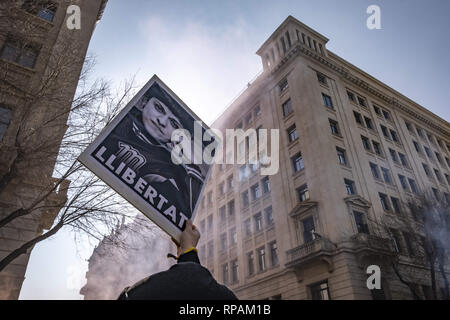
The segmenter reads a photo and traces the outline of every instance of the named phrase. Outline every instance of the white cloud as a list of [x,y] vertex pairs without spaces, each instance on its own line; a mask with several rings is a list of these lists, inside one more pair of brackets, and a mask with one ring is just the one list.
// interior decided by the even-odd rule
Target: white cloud
[[141,26],[142,37],[146,43],[145,62],[139,76],[150,77],[154,72],[201,118],[209,124],[218,116],[231,101],[262,68],[260,58],[254,53],[258,47],[252,42],[251,28],[242,20],[237,20],[220,29],[191,21],[179,24],[170,23],[158,17],[149,17]]

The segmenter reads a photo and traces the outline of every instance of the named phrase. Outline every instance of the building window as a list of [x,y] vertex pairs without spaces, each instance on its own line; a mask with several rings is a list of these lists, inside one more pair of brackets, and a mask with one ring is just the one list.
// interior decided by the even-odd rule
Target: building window
[[380,289],[373,289],[369,291],[371,291],[372,299],[375,300],[386,300],[385,292],[384,291],[383,285],[381,282],[380,287]]
[[367,107],[367,105],[365,99],[359,96],[357,97],[358,103],[359,105],[363,107]]
[[346,150],[345,152],[345,150],[338,147],[336,147],[338,159],[339,164],[345,165],[347,166]]
[[424,145],[424,149],[426,154],[429,159],[432,159],[432,156],[429,148],[425,146]]
[[373,130],[374,130],[373,123],[372,125],[372,120],[370,118],[364,117],[365,123],[367,128]]
[[270,192],[270,181],[268,176],[267,176],[265,177],[261,180],[261,181],[263,188],[263,193],[265,194]]
[[393,209],[393,212],[397,214],[400,214],[401,212],[400,206],[400,202],[398,198],[392,197],[391,196],[391,201]]
[[406,232],[402,232],[403,237],[405,242],[407,251],[409,256],[413,256],[414,255],[414,251],[411,240],[410,234]]
[[2,141],[10,122],[12,117],[12,114],[11,110],[0,105],[0,142]]
[[263,229],[263,225],[262,216],[261,212],[258,212],[253,218],[254,220],[255,232],[258,232],[262,230]]
[[256,184],[251,187],[252,200],[254,201],[260,198],[261,196],[261,191],[259,185],[259,183]]
[[230,217],[234,216],[235,212],[235,205],[234,200],[232,200],[228,202],[228,213]]
[[440,196],[439,198],[439,192],[436,188],[432,188],[432,189],[434,196],[436,199],[437,200],[439,201]]
[[252,120],[252,114],[251,112],[246,116],[245,121],[246,125],[250,124]]
[[212,258],[214,255],[214,244],[212,239],[211,241],[209,241],[207,246],[208,248],[208,258]]
[[383,115],[381,113],[381,112],[380,108],[378,106],[374,105],[373,108],[374,108],[374,112],[379,116]]
[[315,228],[314,221],[312,216],[302,220],[301,222],[303,227],[303,237],[304,243],[307,243],[313,241],[315,237],[314,236]]
[[287,49],[286,44],[284,38],[285,37],[281,37],[281,39],[280,39],[282,44],[283,52],[284,53],[286,53]]
[[417,127],[417,130],[416,128],[418,135],[422,138],[424,138],[423,131],[421,128]]
[[397,134],[395,131],[390,129],[390,133],[393,141],[398,143],[400,142]]
[[244,225],[245,235],[247,237],[251,236],[252,231],[251,230],[251,221],[252,220],[248,219],[244,221]]
[[310,198],[308,189],[307,184],[305,184],[298,188],[297,187],[297,192],[299,199],[300,202],[306,201]]
[[219,208],[219,218],[221,223],[224,223],[226,220],[226,209],[225,205]]
[[249,252],[247,255],[248,272],[249,275],[253,275],[255,270],[254,269],[254,256],[253,252]]
[[390,175],[390,170],[385,168],[381,167],[381,169],[384,181],[389,184],[392,184],[391,173]]
[[372,142],[373,148],[376,154],[380,156],[384,156],[383,155],[380,144],[379,143],[372,140]]
[[257,250],[258,257],[258,261],[259,271],[261,272],[266,270],[266,256],[265,249],[266,248],[262,247]]
[[390,207],[389,202],[387,195],[383,194],[384,193],[379,193],[380,200],[383,208],[386,211],[390,211]]
[[371,151],[371,148],[369,140],[367,137],[361,136],[362,141],[364,149],[368,150],[366,151]]
[[223,182],[219,184],[219,195],[223,196],[225,193],[225,183]]
[[278,250],[277,246],[276,241],[272,241],[274,242],[269,243],[270,257],[271,262],[271,266],[273,267],[278,265]]
[[288,99],[287,101],[282,104],[283,116],[286,117],[292,113],[293,111],[292,106],[291,99]]
[[323,102],[325,106],[331,109],[334,109],[331,97],[323,93],[322,94]]
[[416,150],[420,155],[422,152],[419,145],[416,141],[413,140],[413,144]]
[[356,227],[357,227],[358,233],[362,233],[369,234],[369,231],[368,226],[365,220],[364,213],[356,211],[354,211],[354,216]]
[[374,178],[380,180],[380,175],[378,170],[378,166],[375,164],[370,162],[369,164],[371,169],[372,174]]
[[284,92],[284,91],[288,89],[289,86],[288,83],[287,79],[283,79],[279,84],[279,86],[280,94]]
[[272,225],[274,222],[272,206],[270,206],[265,209],[266,222],[268,226]]
[[389,229],[392,237],[393,243],[394,248],[396,252],[402,254],[402,249],[399,238],[398,231],[394,229]]
[[236,228],[234,227],[230,229],[230,244],[231,246],[237,243],[237,237]]
[[329,290],[328,281],[325,281],[320,283],[309,286],[311,294],[311,299],[314,300],[331,300],[330,292]]
[[210,191],[209,193],[208,191],[207,198],[207,202],[209,207],[212,206],[212,191]]
[[384,136],[388,139],[390,139],[387,127],[386,127],[382,125],[380,125],[380,127]]
[[398,154],[399,154],[400,161],[403,166],[408,167],[409,167],[407,159],[407,157],[403,154],[399,152]]
[[259,105],[257,105],[254,109],[254,113],[255,117],[259,116],[261,113],[261,109]]
[[352,92],[348,91],[347,90],[347,95],[349,100],[353,102],[355,102],[356,98],[355,100],[355,96]]
[[399,174],[398,176],[402,187],[405,191],[409,191],[406,180],[405,176]]
[[431,174],[429,169],[428,165],[427,165],[423,163],[422,162],[423,168],[427,176],[430,177],[430,173]]
[[222,272],[223,282],[224,284],[228,284],[229,280],[228,275],[229,277],[228,267],[228,263],[227,263],[222,266]]
[[234,189],[234,180],[232,175],[228,177],[227,180],[227,186],[229,191]]
[[7,39],[1,51],[0,58],[9,61],[16,63],[29,68],[34,68],[40,50],[35,47],[35,46],[28,44],[23,43],[19,40]]
[[418,193],[418,189],[414,180],[408,178],[408,181],[412,192],[417,193]]
[[201,220],[200,223],[200,232],[203,233],[205,232],[205,220]]
[[222,251],[226,250],[227,246],[227,237],[226,233],[222,234],[221,233],[220,240],[221,248],[220,246],[221,251]]
[[46,1],[32,1],[28,0],[23,3],[22,9],[26,10],[26,11],[43,19],[51,23],[54,19],[55,14],[57,9],[57,7],[54,3]]
[[335,135],[340,135],[340,132],[338,122],[331,119],[329,119],[330,129],[331,129],[331,133]]
[[344,179],[346,190],[348,195],[354,195],[356,194],[355,183],[353,181],[346,179]]
[[296,140],[297,138],[298,140],[298,134],[296,128],[296,126],[294,125],[290,127],[287,131],[289,142],[292,142]]
[[292,44],[291,45],[291,41],[289,31],[287,31],[285,32],[285,36],[286,38],[288,43],[288,47],[290,48]]
[[238,260],[236,259],[231,262],[231,277],[232,283],[237,283],[238,281]]
[[302,156],[300,152],[293,157],[291,159],[293,166],[294,172],[298,172],[304,168],[304,166]]
[[444,164],[441,156],[438,152],[435,152],[436,159],[440,162],[438,163],[441,163],[443,165]]
[[324,85],[327,86],[327,80],[326,76],[321,73],[317,72],[317,78],[319,83]]
[[213,215],[209,215],[207,218],[207,224],[208,232],[212,232],[213,224]]
[[390,113],[388,111],[384,110],[382,112],[385,119],[389,121],[391,120]]
[[358,124],[362,126],[363,126],[362,118],[361,114],[355,111],[353,112],[355,119],[355,120],[357,123]]
[[242,194],[242,199],[243,205],[244,207],[248,207],[249,205],[249,198],[248,191],[244,191]]
[[389,148],[389,151],[392,159],[395,163],[399,163],[399,162],[396,151],[392,149]]
[[411,132],[409,133],[413,133],[413,131],[412,124],[409,122],[405,120],[405,124],[408,130],[409,131]]

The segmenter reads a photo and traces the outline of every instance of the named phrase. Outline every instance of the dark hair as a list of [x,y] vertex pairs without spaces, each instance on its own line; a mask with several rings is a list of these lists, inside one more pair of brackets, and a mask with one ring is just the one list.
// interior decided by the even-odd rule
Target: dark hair
[[[160,87],[158,83],[154,83],[144,94],[138,103],[143,107],[152,97],[156,98],[166,105],[171,111],[179,120],[184,129],[188,130],[191,134],[191,138],[194,139],[194,121],[196,121],[184,108],[167,93],[164,89]],[[212,142],[212,141],[205,142],[201,141],[204,147]],[[202,137],[205,131],[206,130],[202,129]]]
[[194,123],[195,119],[182,108],[177,101],[174,100],[171,96],[167,94],[165,90],[160,87],[158,83],[154,83],[144,94],[142,98],[141,98],[139,102],[142,107],[152,98],[155,97],[167,106],[170,110],[179,120],[184,129],[188,130],[193,136],[194,127]]

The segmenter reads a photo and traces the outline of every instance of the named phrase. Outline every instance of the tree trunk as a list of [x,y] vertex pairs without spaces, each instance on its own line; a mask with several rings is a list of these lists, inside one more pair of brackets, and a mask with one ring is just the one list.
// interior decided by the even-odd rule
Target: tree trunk
[[28,251],[28,249],[32,248],[33,246],[41,241],[46,239],[53,235],[61,229],[64,224],[60,221],[60,222],[47,232],[29,241],[24,244],[19,248],[13,251],[3,259],[0,262],[0,272],[6,267],[13,261],[20,256]]
[[0,228],[1,228],[13,220],[17,218],[28,214],[29,212],[29,211],[22,208],[20,208],[12,212],[2,219],[0,221]]
[[439,255],[438,262],[440,272],[442,277],[444,281],[444,297],[442,297],[446,300],[450,300],[450,288],[448,279],[444,268],[445,266],[445,255]]
[[0,194],[2,194],[2,193],[8,184],[16,177],[17,173],[17,157],[13,162],[11,166],[9,171],[2,176],[0,180]]
[[408,282],[404,280],[395,264],[395,262],[392,262],[392,267],[394,271],[401,283],[405,284],[409,289],[413,296],[415,300],[423,300],[416,292],[413,286]]
[[435,263],[436,257],[434,253],[427,251],[426,250],[426,255],[429,263],[430,269],[430,273],[431,285],[433,297],[434,300],[437,300],[436,287],[436,280],[435,267]]

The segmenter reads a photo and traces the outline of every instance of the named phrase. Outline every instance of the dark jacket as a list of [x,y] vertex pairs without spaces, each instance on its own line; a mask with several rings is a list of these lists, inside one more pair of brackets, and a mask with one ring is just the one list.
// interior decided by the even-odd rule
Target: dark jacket
[[197,253],[194,250],[180,256],[177,264],[173,265],[169,270],[152,275],[140,281],[133,286],[125,288],[117,300],[237,300],[237,296],[225,286],[218,283],[207,269],[201,266]]

